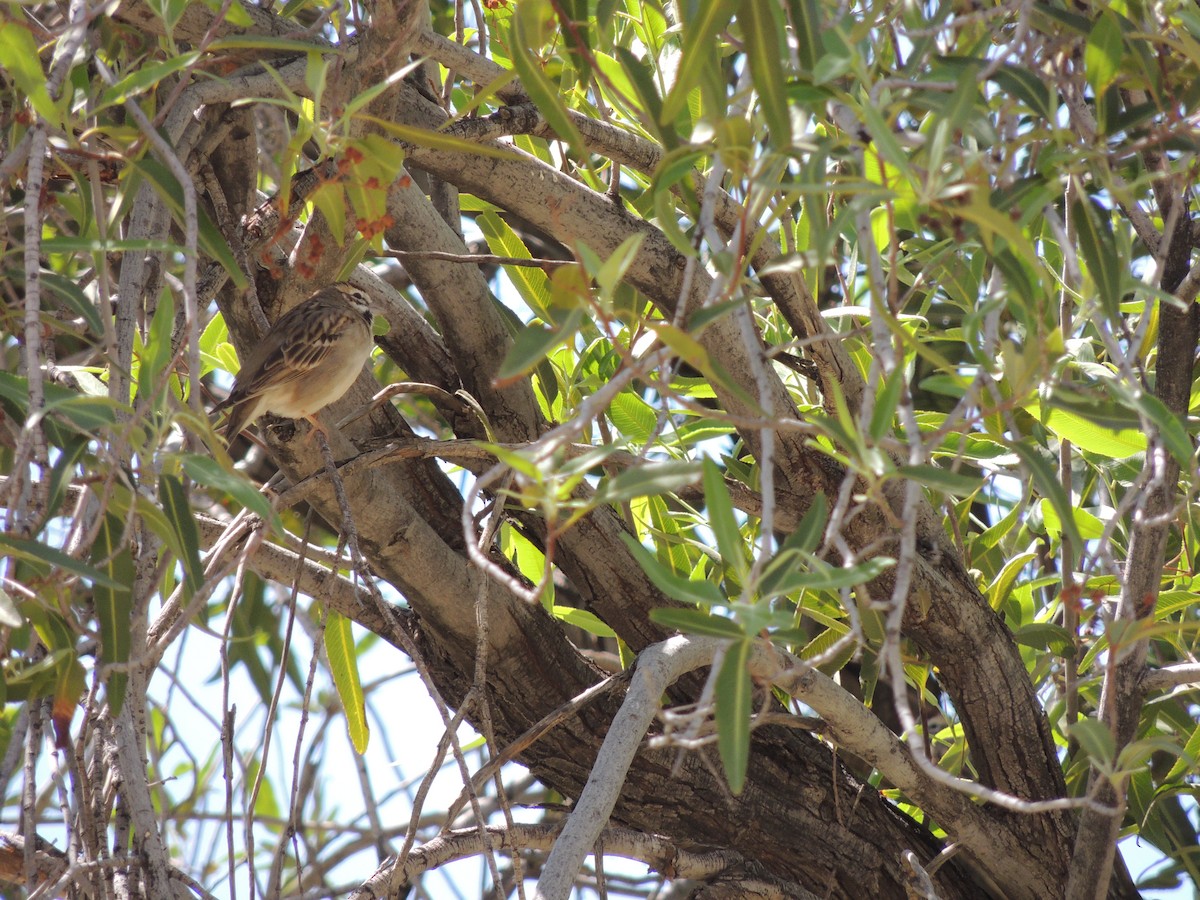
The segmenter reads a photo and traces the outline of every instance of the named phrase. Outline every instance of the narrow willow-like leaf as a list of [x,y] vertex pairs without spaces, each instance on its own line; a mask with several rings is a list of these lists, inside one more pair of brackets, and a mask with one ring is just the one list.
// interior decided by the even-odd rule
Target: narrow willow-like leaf
[[1150,394],[1141,393],[1136,396],[1137,407],[1158,427],[1159,435],[1167,449],[1185,471],[1191,467],[1191,458],[1194,448],[1182,421],[1158,398]]
[[1068,409],[1052,397],[1051,406],[1042,416],[1039,403],[1028,404],[1024,407],[1060,439],[1067,440],[1080,449],[1111,459],[1123,459],[1146,450],[1147,438],[1145,432],[1136,427],[1137,418],[1122,407],[1113,410],[1114,414],[1124,413],[1123,421],[1120,425],[1102,409],[1091,410],[1080,405],[1073,405]]
[[504,381],[525,374],[537,366],[558,345],[573,338],[582,318],[582,311],[573,309],[559,327],[551,328],[535,324],[527,326],[520,331],[495,376],[498,381]]
[[615,638],[617,633],[594,614],[589,611],[567,606],[553,605],[551,611],[555,618],[568,624],[600,637]]
[[[220,263],[234,283],[240,288],[246,287],[246,280],[223,235],[206,213],[202,205],[197,205],[198,245],[202,252]],[[129,164],[132,168],[147,179],[169,206],[176,221],[183,227],[185,209],[182,189],[174,175],[166,166],[147,156]]]
[[163,510],[176,536],[181,549],[180,560],[183,566],[185,575],[185,583],[190,593],[199,590],[203,583],[204,574],[199,552],[200,544],[196,524],[181,481],[173,475],[163,473],[159,481],[159,500]]
[[[1073,512],[1073,518],[1079,534],[1086,540],[1099,538],[1103,533],[1104,526],[1099,518],[1083,509],[1075,508]],[[1053,538],[1057,538],[1062,534],[1063,526],[1057,512],[1049,501],[1043,498],[1040,509],[1047,533]]]
[[1050,500],[1062,522],[1064,536],[1071,541],[1077,552],[1083,547],[1083,542],[1076,527],[1071,505],[1063,488],[1050,465],[1035,449],[1020,442],[1015,442],[1012,448],[1032,475],[1034,485],[1043,496]]
[[789,594],[801,590],[826,590],[831,591],[854,587],[869,582],[894,565],[895,559],[880,556],[872,558],[848,567],[833,567],[814,559],[808,570],[781,568],[773,576],[771,584],[772,591],[777,594]]
[[580,155],[584,152],[584,140],[572,121],[567,107],[562,103],[558,89],[545,74],[538,59],[534,56],[532,49],[537,43],[533,38],[538,30],[538,24],[533,20],[542,14],[543,4],[535,2],[519,3],[511,19],[510,41],[509,46],[513,52],[513,64],[524,88],[559,138],[568,143],[573,154]]
[[1103,770],[1110,769],[1115,756],[1116,748],[1113,736],[1107,725],[1091,717],[1077,721],[1068,727],[1068,733],[1077,740],[1094,765]]
[[798,59],[801,68],[811,74],[824,53],[821,37],[823,25],[817,0],[787,0],[787,9],[795,38]]
[[1090,199],[1083,198],[1074,200],[1071,206],[1071,218],[1078,237],[1079,248],[1088,266],[1088,271],[1096,285],[1102,308],[1113,322],[1120,321],[1121,261],[1111,228],[1108,212],[1098,208]]
[[746,637],[744,629],[735,622],[725,617],[693,609],[658,608],[650,611],[650,619],[660,625],[678,630],[682,633],[713,637],[738,639]]
[[194,454],[186,454],[181,457],[182,468],[192,480],[199,484],[227,495],[258,516],[274,523],[276,518],[266,497],[262,494],[244,477],[224,470],[211,458]]
[[904,367],[897,366],[885,381],[882,389],[877,395],[869,427],[869,434],[874,441],[879,442],[891,431],[893,420],[906,379]]
[[[92,550],[92,557],[98,568],[102,569],[107,577],[106,581],[120,586],[112,587],[107,583],[94,584],[93,599],[100,630],[100,662],[106,665],[122,665],[129,662],[131,646],[130,620],[132,613],[132,587],[134,579],[133,560],[128,546],[122,546],[124,523],[119,517],[109,514],[101,521]],[[126,671],[109,671],[105,678],[107,699],[114,716],[119,714],[126,692],[128,677]]]
[[1086,43],[1084,53],[1084,65],[1085,77],[1097,97],[1102,95],[1118,76],[1122,58],[1123,42],[1120,26],[1115,13],[1110,10],[1104,10],[1097,18]]
[[47,87],[47,78],[41,67],[37,44],[30,29],[17,17],[7,14],[0,21],[0,62],[22,95],[28,99],[36,112],[47,121],[62,129],[62,113],[49,94]]
[[675,81],[663,103],[660,115],[663,122],[673,121],[685,104],[688,95],[698,84],[705,68],[712,66],[713,48],[721,31],[728,25],[733,13],[733,4],[727,0],[711,0],[699,5],[698,15],[688,17],[683,21],[684,35],[683,45]]
[[104,332],[104,323],[95,304],[87,298],[77,283],[55,272],[43,270],[39,276],[43,284],[71,310],[85,320],[91,333],[96,336],[102,336]]
[[915,480],[928,487],[951,496],[962,497],[970,496],[982,487],[982,480],[976,476],[957,473],[931,464],[897,466],[896,475]]
[[[524,266],[513,266],[506,269],[512,282],[525,302],[536,315],[546,321],[552,320],[551,310],[551,293],[549,279],[541,269]],[[477,223],[482,231],[490,249],[495,254],[520,259],[532,259],[532,255],[517,233],[497,213],[485,212],[477,218]]]
[[146,91],[155,87],[165,78],[192,65],[199,59],[201,55],[197,50],[175,56],[167,60],[148,64],[138,68],[103,91],[92,109],[97,113],[108,106],[123,103],[127,100],[138,96]]
[[671,597],[682,602],[705,606],[723,605],[727,601],[718,588],[708,581],[693,581],[671,572],[648,551],[631,535],[622,532],[621,538],[640,564],[643,570],[659,590]]
[[365,700],[357,666],[357,657],[350,620],[335,611],[327,611],[324,639],[324,644],[334,683],[341,701],[346,720],[348,733],[355,750],[360,754],[365,753],[369,739],[369,728],[366,717]]
[[0,533],[0,548],[8,555],[31,562],[45,564],[47,572],[53,568],[58,568],[84,578],[93,584],[112,589],[122,588],[122,584],[113,580],[106,572],[74,558],[60,550],[35,540],[25,539]]
[[622,502],[641,496],[667,494],[695,481],[700,469],[694,461],[671,460],[658,463],[650,463],[630,468],[603,482],[596,496],[598,501],[609,503]]
[[792,136],[786,78],[782,62],[786,55],[784,40],[786,32],[779,3],[759,0],[741,0],[738,19],[742,28],[751,75],[760,103],[761,109],[770,129],[770,141],[777,148],[785,149],[791,146]]
[[716,687],[716,722],[718,733],[718,748],[731,792],[736,796],[744,789],[749,757],[752,686],[747,664],[752,646],[750,640],[742,640],[731,644],[727,651],[717,678]]
[[714,534],[723,560],[741,579],[750,568],[745,545],[734,515],[732,501],[721,470],[711,459],[705,458],[703,465],[703,485],[708,523]]
[[648,440],[653,432],[657,421],[657,414],[644,400],[632,393],[623,393],[615,397],[609,408],[608,415],[613,424],[620,433],[633,443],[640,444]]

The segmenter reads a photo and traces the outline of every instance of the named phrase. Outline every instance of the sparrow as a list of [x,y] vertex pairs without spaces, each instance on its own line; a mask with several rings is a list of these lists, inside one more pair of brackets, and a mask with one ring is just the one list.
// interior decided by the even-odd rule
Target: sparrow
[[213,411],[231,408],[225,431],[226,441],[232,441],[255,419],[267,413],[294,419],[306,418],[318,431],[327,432],[314,417],[319,410],[341,398],[357,378],[374,345],[372,333],[373,303],[365,292],[347,283],[338,283],[319,290],[278,319],[246,358],[228,396]]

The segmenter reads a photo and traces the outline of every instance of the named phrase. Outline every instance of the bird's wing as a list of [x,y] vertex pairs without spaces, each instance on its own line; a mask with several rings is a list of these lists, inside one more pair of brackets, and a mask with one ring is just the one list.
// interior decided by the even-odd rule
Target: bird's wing
[[301,322],[299,328],[285,327],[291,325],[281,320],[249,357],[237,384],[226,402],[230,404],[239,403],[262,394],[267,388],[285,385],[304,377],[323,362],[346,329],[352,325],[352,314],[348,309],[320,307],[321,328],[311,327],[317,311],[312,308],[302,309],[297,307],[298,318],[309,318],[310,322]]

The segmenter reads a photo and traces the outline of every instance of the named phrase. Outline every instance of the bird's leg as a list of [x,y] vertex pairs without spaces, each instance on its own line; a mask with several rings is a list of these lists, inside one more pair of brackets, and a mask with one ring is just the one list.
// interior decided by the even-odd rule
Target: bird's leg
[[313,415],[303,417],[310,423],[311,428],[307,435],[303,438],[303,443],[306,447],[310,445],[315,435],[319,432],[329,444],[330,434],[329,430]]

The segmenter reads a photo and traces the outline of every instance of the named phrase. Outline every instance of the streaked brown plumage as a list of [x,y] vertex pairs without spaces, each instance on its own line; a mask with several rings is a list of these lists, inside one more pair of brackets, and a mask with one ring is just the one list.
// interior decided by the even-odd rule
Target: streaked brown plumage
[[266,413],[294,419],[305,418],[319,430],[325,431],[314,417],[317,412],[345,394],[360,372],[373,347],[371,300],[365,292],[344,282],[321,289],[281,317],[246,358],[228,396],[215,410],[232,407],[225,433],[230,442],[254,420]]

